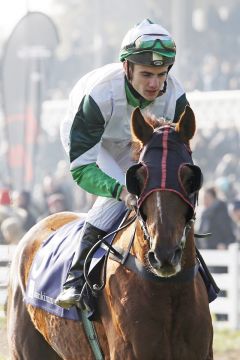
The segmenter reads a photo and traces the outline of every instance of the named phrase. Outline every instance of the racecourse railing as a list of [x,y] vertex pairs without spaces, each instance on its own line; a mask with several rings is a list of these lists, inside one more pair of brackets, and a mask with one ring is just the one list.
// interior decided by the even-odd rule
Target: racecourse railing
[[[201,253],[206,262],[209,267],[214,278],[221,291],[217,299],[209,305],[213,319],[214,327],[219,328],[240,329],[240,276],[237,275],[240,274],[240,251],[238,243],[235,243],[230,245],[227,250],[202,250]],[[15,246],[0,245],[0,316],[4,316],[4,312],[3,310],[7,295],[7,286],[10,268],[10,263],[15,250]]]
[[213,276],[218,286],[221,290],[217,299],[210,304],[210,307],[214,322],[217,327],[227,327],[231,329],[240,329],[240,253],[239,243],[234,243],[229,246],[227,250],[202,250],[201,253],[210,269]]
[[16,248],[16,245],[0,245],[0,316],[3,316],[4,312],[4,306],[6,302],[8,281],[10,269],[11,260]]

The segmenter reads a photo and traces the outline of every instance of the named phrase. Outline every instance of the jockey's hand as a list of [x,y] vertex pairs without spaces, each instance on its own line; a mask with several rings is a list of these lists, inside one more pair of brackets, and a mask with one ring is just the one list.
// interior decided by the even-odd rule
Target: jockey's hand
[[122,200],[125,204],[127,208],[131,209],[137,206],[137,197],[133,194],[129,193],[126,187],[124,186],[120,195],[120,200]]

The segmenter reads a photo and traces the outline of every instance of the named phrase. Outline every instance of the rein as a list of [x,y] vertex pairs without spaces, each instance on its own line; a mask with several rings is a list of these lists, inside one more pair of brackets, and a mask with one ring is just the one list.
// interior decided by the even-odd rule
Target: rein
[[[86,280],[86,282],[82,289],[80,298],[81,298],[86,287],[87,284],[93,293],[102,291],[104,289],[106,282],[106,270],[107,262],[110,252],[117,258],[121,260],[123,259],[123,257],[121,253],[114,247],[105,240],[112,235],[114,235],[113,240],[118,232],[126,228],[130,225],[136,220],[137,216],[137,214],[135,214],[125,225],[124,223],[130,214],[132,210],[130,208],[125,215],[120,225],[117,229],[98,240],[96,244],[92,247],[87,255],[85,260],[84,263],[84,276]],[[103,268],[101,283],[101,285],[96,284],[92,284],[89,278],[87,271],[87,265],[92,257],[93,253],[100,247],[101,247],[106,250],[107,250],[104,261]],[[131,248],[132,244],[131,242],[131,246],[129,248],[129,253]],[[134,239],[133,237],[132,241],[132,243]]]
[[[117,246],[110,245],[105,239],[114,234],[114,239],[117,233],[131,225],[134,221],[138,220],[141,226],[145,240],[151,245],[151,237],[149,233],[145,222],[138,207],[134,208],[136,213],[125,225],[124,223],[133,209],[129,209],[125,215],[118,229],[108,234],[99,240],[90,250],[85,260],[84,267],[84,274],[86,282],[82,290],[80,298],[82,297],[87,285],[94,295],[103,290],[106,284],[106,267],[108,258],[117,262],[140,275],[145,279],[160,282],[183,282],[192,280],[198,272],[200,261],[197,255],[197,263],[192,267],[182,271],[173,277],[162,278],[152,273],[134,256],[130,252],[134,241],[136,230],[136,223],[135,226],[134,231],[130,239],[128,247],[126,251]],[[107,251],[104,259],[102,275],[100,284],[92,284],[87,273],[87,265],[93,254],[100,246]],[[187,237],[190,230],[195,220],[194,217],[186,223],[180,243],[182,250],[185,248]],[[209,234],[193,234],[197,237],[202,237],[209,236]]]
[[[183,282],[192,280],[198,272],[199,266],[199,261],[193,267],[183,270],[174,276],[170,277],[163,278],[156,275],[152,273],[134,256],[130,252],[131,247],[133,243],[134,237],[132,237],[127,251],[123,251],[120,247],[116,247],[117,251],[122,254],[122,259],[124,260],[119,261],[119,257],[115,257],[114,254],[109,256],[111,259],[116,261],[120,263],[129,269],[141,275],[144,279],[149,280],[160,282]],[[145,222],[138,207],[136,211],[137,218],[140,223],[143,234],[146,241],[151,245],[151,237],[149,233]],[[188,234],[196,218],[192,218],[187,222],[183,232],[183,235],[180,242],[181,249],[183,250],[185,247]],[[135,226],[134,236],[135,234],[136,228]]]

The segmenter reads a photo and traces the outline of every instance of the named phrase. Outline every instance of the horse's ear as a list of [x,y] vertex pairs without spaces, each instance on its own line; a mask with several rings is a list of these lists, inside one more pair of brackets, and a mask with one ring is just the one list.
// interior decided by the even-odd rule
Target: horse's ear
[[176,131],[179,132],[181,138],[183,142],[188,143],[190,139],[192,139],[194,135],[196,130],[196,126],[195,117],[194,113],[190,106],[186,105],[185,110],[180,117],[180,118],[176,125]]
[[131,121],[131,131],[133,139],[134,140],[138,140],[144,145],[149,142],[154,130],[152,126],[146,122],[141,112],[139,107],[136,107],[132,114]]

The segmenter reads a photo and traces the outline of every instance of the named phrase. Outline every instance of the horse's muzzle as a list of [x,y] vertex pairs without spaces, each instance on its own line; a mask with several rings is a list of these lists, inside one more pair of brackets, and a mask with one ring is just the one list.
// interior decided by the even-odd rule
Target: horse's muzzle
[[166,277],[172,276],[179,272],[181,269],[181,263],[182,251],[181,247],[178,245],[175,247],[170,249],[168,248],[158,248],[154,250],[153,249],[149,250],[148,255],[148,259],[150,267],[154,270],[153,272],[159,276]]

